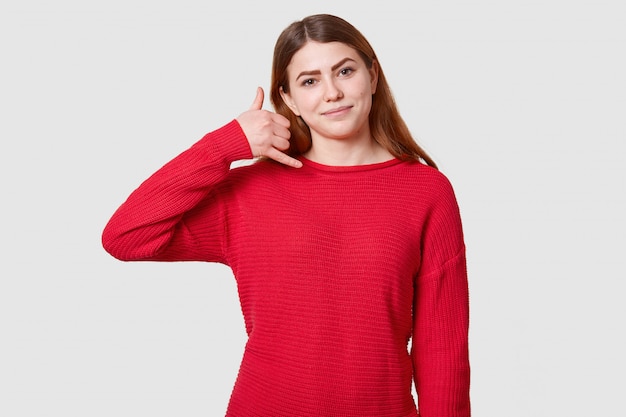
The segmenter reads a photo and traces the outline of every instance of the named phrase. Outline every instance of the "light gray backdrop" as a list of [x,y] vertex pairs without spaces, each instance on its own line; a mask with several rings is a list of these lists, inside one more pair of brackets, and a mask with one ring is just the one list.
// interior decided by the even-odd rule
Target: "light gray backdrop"
[[273,42],[286,24],[312,13],[326,12],[340,15],[358,26],[375,47],[401,110],[418,140],[434,156],[455,186],[465,225],[470,272],[472,389],[474,416],[486,417],[614,416],[623,413],[624,377],[624,284],[626,93],[626,31],[621,1],[404,1],[364,2],[226,1],[11,1],[0,5],[0,175],[2,198],[0,317],[0,415],[10,417],[62,416],[66,417],[223,416],[246,338],[234,282],[226,266],[196,263],[179,264],[123,263],[108,256],[100,246],[100,232],[113,211],[144,178],[207,132],[221,126],[248,108],[258,85],[268,89]]

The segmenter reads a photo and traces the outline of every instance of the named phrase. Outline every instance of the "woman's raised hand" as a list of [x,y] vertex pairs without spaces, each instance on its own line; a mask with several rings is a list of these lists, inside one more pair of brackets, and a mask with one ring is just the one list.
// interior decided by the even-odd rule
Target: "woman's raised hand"
[[301,167],[302,163],[296,159],[289,156],[283,152],[289,148],[290,133],[289,128],[290,123],[287,118],[279,114],[262,109],[264,98],[264,92],[262,88],[258,86],[256,96],[249,110],[243,113],[236,118],[248,140],[253,155],[256,157],[264,156],[286,165],[297,168]]

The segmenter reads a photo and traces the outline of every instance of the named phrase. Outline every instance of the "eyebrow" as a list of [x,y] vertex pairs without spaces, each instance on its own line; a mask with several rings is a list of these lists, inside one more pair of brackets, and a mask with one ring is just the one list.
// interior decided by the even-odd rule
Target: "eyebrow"
[[[331,67],[331,70],[334,71],[349,61],[356,62],[355,60],[349,57],[346,57]],[[312,70],[310,71],[304,71],[299,74],[296,78],[296,82],[300,77],[304,76],[311,75],[318,75],[322,72],[319,70]]]

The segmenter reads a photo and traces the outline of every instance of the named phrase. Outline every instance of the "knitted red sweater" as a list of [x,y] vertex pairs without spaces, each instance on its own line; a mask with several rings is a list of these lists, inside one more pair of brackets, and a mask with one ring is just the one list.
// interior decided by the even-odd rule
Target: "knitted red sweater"
[[394,160],[376,164],[345,167],[324,166],[302,158],[303,168],[295,169],[267,160],[230,170],[231,162],[252,157],[249,146],[238,123],[233,121],[206,136],[164,166],[139,186],[113,215],[103,232],[103,247],[119,260],[180,261],[188,260],[220,262],[230,266],[236,279],[248,337],[242,362],[226,415],[236,417],[411,417],[418,416],[410,385],[415,381],[421,417],[470,417],[468,341],[468,291],[461,220],[452,187],[440,172],[425,165]]

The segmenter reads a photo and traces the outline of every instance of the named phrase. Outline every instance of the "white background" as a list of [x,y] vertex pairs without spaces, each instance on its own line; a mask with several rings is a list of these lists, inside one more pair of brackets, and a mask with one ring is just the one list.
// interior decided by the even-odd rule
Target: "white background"
[[292,21],[318,12],[336,13],[356,25],[374,45],[405,119],[418,140],[432,155],[455,186],[465,226],[470,272],[472,389],[473,415],[483,417],[617,416],[623,413],[624,359],[626,196],[624,158],[626,139],[626,23],[621,1],[520,0],[339,2],[251,1],[121,1],[94,2],[66,1],[8,1],[0,6],[0,174],[2,202],[0,316],[0,415],[8,417],[37,416],[223,416],[246,338],[231,271],[222,265],[194,263],[120,263],[105,253],[100,244],[100,232],[113,211],[144,178],[203,135],[236,117],[251,105],[257,84],[268,89],[272,50],[278,33]]

